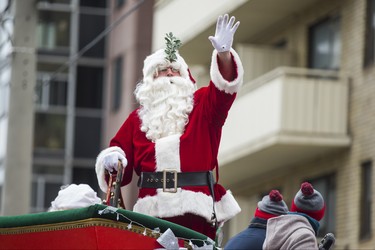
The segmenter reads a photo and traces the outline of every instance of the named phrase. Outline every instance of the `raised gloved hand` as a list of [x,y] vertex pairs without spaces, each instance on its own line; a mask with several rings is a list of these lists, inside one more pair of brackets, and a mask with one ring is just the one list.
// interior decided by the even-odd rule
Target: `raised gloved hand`
[[127,160],[123,155],[118,152],[114,151],[116,152],[111,152],[105,155],[102,160],[102,165],[103,163],[104,168],[110,172],[117,171],[118,169],[118,163],[119,159],[121,161],[124,168],[127,166]]
[[238,20],[234,25],[235,18],[233,15],[228,22],[229,17],[228,14],[225,14],[224,17],[220,16],[218,17],[216,27],[215,36],[210,36],[209,39],[211,42],[214,48],[219,52],[225,52],[230,50],[232,46],[233,42],[234,33],[235,33],[240,23]]

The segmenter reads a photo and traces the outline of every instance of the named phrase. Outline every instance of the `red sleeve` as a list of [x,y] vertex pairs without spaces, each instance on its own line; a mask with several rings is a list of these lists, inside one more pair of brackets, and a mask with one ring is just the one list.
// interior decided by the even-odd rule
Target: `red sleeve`
[[223,126],[228,115],[228,113],[236,97],[236,93],[232,94],[225,93],[225,92],[220,90],[216,87],[212,81],[211,81],[209,85],[206,90],[201,92],[200,95],[203,95],[199,98],[203,103],[203,111],[204,115],[209,119],[210,124],[219,127]]
[[134,122],[136,118],[137,120],[137,115],[136,111],[133,111],[125,121],[116,134],[111,140],[110,142],[110,146],[117,146],[121,148],[125,153],[128,164],[126,168],[125,169],[123,178],[122,182],[122,186],[129,184],[131,182],[133,173],[134,165],[133,143],[134,127]]

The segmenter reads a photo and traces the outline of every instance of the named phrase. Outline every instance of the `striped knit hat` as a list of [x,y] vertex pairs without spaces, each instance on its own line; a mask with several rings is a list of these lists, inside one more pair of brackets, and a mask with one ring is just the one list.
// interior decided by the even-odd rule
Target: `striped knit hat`
[[321,194],[316,190],[313,187],[309,182],[303,182],[300,189],[295,196],[292,202],[291,211],[294,212],[298,212],[306,214],[311,217],[319,221],[323,218],[325,211],[325,203],[323,198]]
[[258,205],[255,211],[255,217],[264,218],[262,219],[267,219],[281,215],[286,214],[287,214],[288,210],[288,206],[286,204],[283,199],[283,197],[279,191],[277,190],[271,190],[269,194],[263,197],[261,201],[258,202]]

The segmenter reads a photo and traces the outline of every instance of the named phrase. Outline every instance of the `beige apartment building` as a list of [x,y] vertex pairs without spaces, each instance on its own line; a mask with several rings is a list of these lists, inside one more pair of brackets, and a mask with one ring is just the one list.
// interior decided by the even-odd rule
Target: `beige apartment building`
[[155,2],[153,37],[153,50],[163,47],[165,33],[172,32],[182,40],[183,45],[180,52],[190,67],[193,75],[201,86],[208,83],[212,47],[207,37],[214,34],[217,15],[228,13],[234,16],[241,22],[236,34],[233,47],[237,50],[243,62],[245,73],[244,84],[229,114],[223,133],[219,156],[220,174],[219,182],[232,191],[242,207],[242,212],[226,224],[224,241],[246,228],[255,211],[257,201],[272,189],[280,189],[288,205],[303,181],[310,181],[324,196],[327,208],[325,217],[321,222],[320,237],[329,231],[336,235],[336,249],[373,249],[375,245],[373,231],[375,227],[375,213],[373,203],[375,193],[373,163],[375,155],[374,117],[375,107],[375,0],[281,0],[217,1],[211,0],[167,1]]

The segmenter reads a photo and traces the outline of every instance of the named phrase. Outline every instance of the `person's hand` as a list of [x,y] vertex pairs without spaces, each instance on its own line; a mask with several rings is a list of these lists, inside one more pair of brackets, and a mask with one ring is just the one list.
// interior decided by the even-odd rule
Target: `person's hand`
[[224,17],[220,16],[218,17],[216,27],[215,36],[210,36],[209,39],[211,42],[214,48],[219,52],[225,52],[230,50],[232,46],[233,42],[234,33],[235,33],[240,23],[238,20],[234,25],[235,18],[233,15],[228,22],[229,17],[228,14],[225,14]]
[[103,157],[102,163],[105,169],[109,171],[110,172],[117,171],[118,169],[118,161],[120,160],[122,164],[124,169],[127,165],[127,160],[123,155],[118,152],[111,152],[109,153]]

